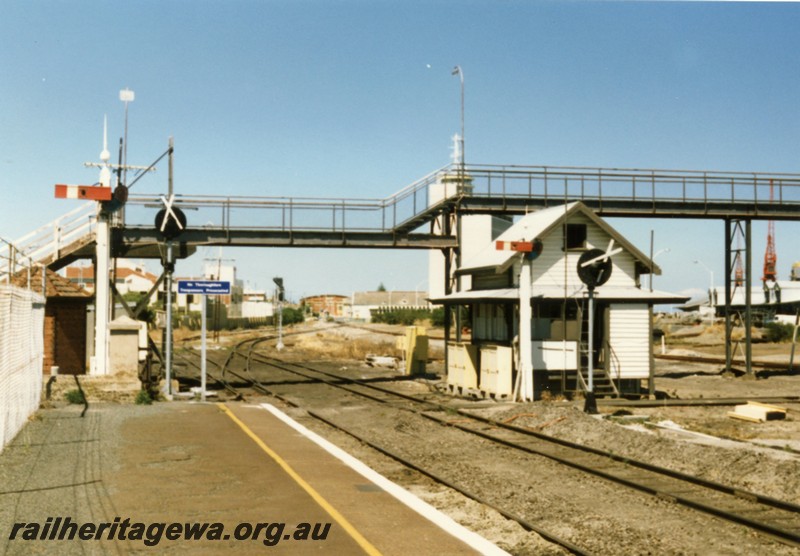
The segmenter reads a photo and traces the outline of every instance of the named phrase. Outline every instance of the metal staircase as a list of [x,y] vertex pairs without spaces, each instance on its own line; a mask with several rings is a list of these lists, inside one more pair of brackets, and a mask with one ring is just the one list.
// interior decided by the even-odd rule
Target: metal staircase
[[613,353],[611,346],[607,343],[600,353],[589,353],[587,312],[584,307],[581,311],[581,332],[579,344],[579,369],[576,375],[575,391],[588,392],[589,374],[589,357],[594,357],[592,377],[593,391],[597,397],[619,397],[619,392],[608,370],[611,365],[611,360]]
[[54,270],[60,269],[77,259],[91,253],[95,238],[95,231],[97,203],[92,200],[82,204],[66,214],[12,242],[5,244],[1,247],[4,251],[0,256],[0,280],[5,281],[23,267],[28,267],[38,264],[44,265]]

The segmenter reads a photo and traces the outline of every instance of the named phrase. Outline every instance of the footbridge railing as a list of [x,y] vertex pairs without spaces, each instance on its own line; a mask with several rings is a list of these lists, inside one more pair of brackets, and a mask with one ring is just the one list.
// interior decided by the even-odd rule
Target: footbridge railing
[[[580,200],[605,216],[649,216],[709,218],[797,219],[800,215],[800,174],[741,172],[498,165],[470,165],[463,167],[452,163],[433,172],[385,198],[335,198],[234,196],[177,194],[175,203],[186,211],[189,229],[213,231],[204,243],[213,244],[226,234],[306,234],[308,246],[318,241],[321,246],[337,246],[329,239],[341,234],[344,243],[355,237],[367,237],[365,245],[374,240],[380,246],[402,246],[386,239],[422,232],[424,226],[443,212],[456,210],[465,213],[524,213],[531,207],[544,207]],[[20,256],[33,261],[50,265],[92,241],[96,216],[96,204],[88,201],[60,218],[12,242],[13,246],[0,247],[0,277],[13,271],[13,261]],[[142,230],[154,228],[155,209],[161,208],[160,194],[131,194],[125,209],[124,223],[116,216],[116,226]],[[435,247],[433,243],[416,243],[417,247]]]
[[87,201],[55,220],[15,240],[0,243],[0,280],[5,280],[18,269],[33,263],[49,264],[69,254],[73,251],[93,241],[96,221],[97,204],[92,201]]
[[797,218],[800,207],[800,175],[783,173],[735,172],[641,169],[618,169],[573,167],[469,165],[466,169],[471,185],[467,205],[513,209],[522,205],[548,206],[581,200],[605,215],[650,216],[654,215],[688,217]]
[[[428,175],[386,198],[335,198],[234,196],[175,194],[175,205],[185,210],[189,228],[285,232],[302,231],[333,233],[350,232],[392,233],[400,224],[429,211],[432,205],[431,189],[446,171],[447,166]],[[145,209],[164,208],[159,195],[131,194],[126,207],[126,226],[152,226],[154,211]]]
[[[581,200],[604,215],[637,216],[724,217],[795,219],[800,215],[800,174],[571,167],[472,165],[464,167],[452,164],[437,170],[386,198],[333,198],[176,195],[177,205],[192,210],[187,215],[191,227],[214,229],[291,231],[408,233],[420,228],[438,215],[445,206],[455,207],[464,212],[524,212],[527,207],[557,205],[569,201]],[[159,197],[152,195],[131,195],[126,221],[130,225],[151,225],[153,212],[134,211],[132,206],[158,208]]]

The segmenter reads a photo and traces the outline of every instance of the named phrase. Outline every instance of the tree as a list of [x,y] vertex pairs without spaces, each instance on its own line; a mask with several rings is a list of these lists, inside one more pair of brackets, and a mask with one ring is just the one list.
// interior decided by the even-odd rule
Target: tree
[[382,282],[378,285],[377,291],[381,292],[385,292],[387,291],[386,288]]

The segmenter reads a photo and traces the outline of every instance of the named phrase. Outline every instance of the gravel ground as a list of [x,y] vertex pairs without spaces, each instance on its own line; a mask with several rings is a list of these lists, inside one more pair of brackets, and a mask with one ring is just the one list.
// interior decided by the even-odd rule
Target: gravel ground
[[112,521],[116,514],[110,495],[102,477],[116,466],[115,460],[105,457],[118,451],[119,435],[115,433],[128,417],[142,410],[138,406],[113,405],[96,405],[83,418],[79,417],[83,407],[73,406],[52,407],[36,414],[0,456],[0,523],[5,534],[0,536],[0,554],[117,554],[122,552],[113,542],[89,546],[85,543],[68,541],[36,542],[9,541],[8,536],[12,522],[42,522],[44,516],[69,516],[76,522],[91,522]]
[[[488,441],[471,438],[459,431],[328,389],[324,386],[295,381],[279,387],[303,404],[448,478],[481,497],[504,506],[550,532],[599,554],[800,554],[798,550],[755,536],[741,527],[685,509],[667,501],[629,491],[542,458],[490,445]],[[621,408],[600,405],[601,416],[585,415],[580,401],[548,401],[522,405],[453,399],[452,405],[552,435],[800,504],[800,427],[796,418],[800,404],[789,404],[787,419],[757,424],[728,418],[729,406]],[[143,411],[161,413],[168,404],[144,407],[130,405],[133,391],[125,380],[84,380],[90,399],[108,399],[117,403],[93,405],[85,419],[79,419],[80,408],[56,402],[37,414],[0,456],[0,524],[41,519],[42,513],[74,516],[75,521],[110,521],[118,512],[102,480],[121,463],[112,456],[120,450],[119,432],[129,418]],[[354,440],[308,417],[303,410],[282,408],[310,428],[322,434],[380,472],[514,554],[564,554],[562,550],[489,509],[427,479]],[[656,387],[671,398],[783,396],[799,393],[800,376],[761,373],[758,380],[723,376],[715,366],[658,361]],[[126,547],[112,544],[87,548],[84,543],[66,543],[62,546],[12,543],[1,535],[0,553],[27,554],[35,550],[48,554],[127,553]],[[326,357],[319,364],[354,377],[397,377],[394,370],[367,367],[359,361]],[[400,381],[389,384],[405,392],[430,393],[429,382]],[[308,362],[308,356],[290,349],[283,354]],[[62,382],[53,395],[58,400],[71,384]],[[331,339],[316,334],[318,343],[341,341],[341,334]],[[247,401],[279,404],[273,399],[252,397]],[[690,344],[672,349],[695,349]]]
[[[510,505],[514,511],[547,530],[599,554],[796,554],[800,551],[752,535],[740,527],[688,510],[666,501],[631,492],[533,456],[526,456],[464,437],[463,433],[370,406],[363,401],[312,385],[296,386],[289,390],[298,402],[310,405],[332,419],[450,479],[486,499]],[[752,423],[728,418],[729,406],[624,408],[601,405],[601,416],[589,416],[582,411],[582,402],[555,401],[515,404],[453,400],[456,406],[499,419],[513,419],[516,425],[535,428],[544,433],[759,493],[800,504],[800,428],[795,417],[800,405],[790,403],[786,420]],[[756,380],[723,375],[715,366],[657,361],[656,389],[671,398],[755,397],[797,395],[800,377],[760,372]],[[546,550],[537,536],[520,531],[516,536],[502,529],[502,521],[473,515],[461,519],[514,554],[539,554]],[[389,476],[397,465],[349,438],[307,418],[304,423],[329,437]],[[356,361],[345,362],[324,360],[317,363],[358,378],[392,375],[390,371],[369,368]],[[417,494],[451,514],[463,514],[463,501],[448,508],[448,497],[440,495],[441,487],[415,485]],[[404,381],[396,383],[395,388],[418,393],[429,392],[429,385]],[[403,484],[404,472],[395,478]]]
[[[295,394],[293,399],[314,405],[330,419],[349,428],[496,504],[504,506],[550,532],[598,554],[796,554],[796,550],[762,539],[755,539],[740,527],[705,516],[663,500],[633,492],[542,458],[519,453],[412,416],[381,410],[338,395],[339,401],[334,407],[318,390],[308,395]],[[558,421],[546,432],[599,446],[606,444],[617,452],[628,449],[632,457],[653,451],[653,461],[663,465],[667,459],[679,468],[716,478],[711,468],[705,469],[696,460],[718,460],[717,470],[730,468],[730,464],[740,460],[734,471],[747,470],[749,478],[742,483],[753,487],[754,477],[772,472],[772,468],[759,466],[753,470],[751,460],[733,454],[722,460],[719,454],[706,454],[701,446],[690,445],[625,428],[616,423],[587,416],[576,405],[552,402],[548,404],[501,405],[476,411],[498,417],[534,415],[517,419],[514,423],[532,426]],[[533,534],[510,535],[498,522],[473,515],[464,522],[514,554],[541,554],[544,550]],[[324,433],[375,468],[403,484],[403,475],[392,476],[395,463],[386,464],[381,456],[311,420],[304,420],[305,424]],[[428,492],[419,484],[415,492],[449,514],[462,511],[448,506],[446,498],[439,498],[440,487]],[[783,475],[759,483],[779,482],[797,469],[796,462],[779,462],[774,465]]]

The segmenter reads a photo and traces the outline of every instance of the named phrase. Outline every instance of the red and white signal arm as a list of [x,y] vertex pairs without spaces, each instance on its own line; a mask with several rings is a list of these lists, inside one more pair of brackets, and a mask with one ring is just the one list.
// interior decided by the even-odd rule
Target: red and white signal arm
[[110,201],[112,198],[112,191],[111,187],[81,185],[55,184],[55,198],[78,199],[101,201]]
[[510,250],[525,253],[526,258],[533,260],[537,258],[541,253],[543,249],[543,245],[541,240],[537,238],[532,241],[496,241],[496,250]]

